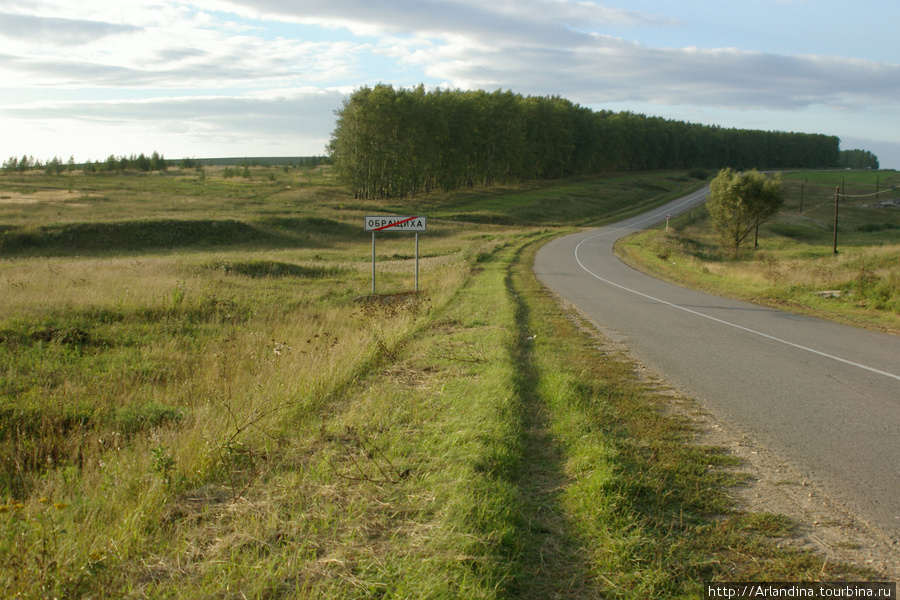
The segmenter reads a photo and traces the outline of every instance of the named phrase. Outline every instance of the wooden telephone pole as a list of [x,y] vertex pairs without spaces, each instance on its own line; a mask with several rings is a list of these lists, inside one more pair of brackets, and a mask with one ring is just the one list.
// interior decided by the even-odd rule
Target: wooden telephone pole
[[833,256],[838,254],[837,244],[838,236],[838,215],[840,192],[840,186],[837,186],[835,192],[835,199],[834,204],[835,208],[834,217],[834,235]]

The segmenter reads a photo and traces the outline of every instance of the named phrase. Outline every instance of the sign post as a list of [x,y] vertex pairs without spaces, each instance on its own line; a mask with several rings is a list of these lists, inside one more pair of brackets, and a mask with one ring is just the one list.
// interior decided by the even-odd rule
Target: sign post
[[372,293],[376,294],[376,232],[400,232],[415,233],[415,290],[418,291],[419,283],[419,232],[426,232],[427,218],[423,216],[365,216],[365,231],[372,231]]

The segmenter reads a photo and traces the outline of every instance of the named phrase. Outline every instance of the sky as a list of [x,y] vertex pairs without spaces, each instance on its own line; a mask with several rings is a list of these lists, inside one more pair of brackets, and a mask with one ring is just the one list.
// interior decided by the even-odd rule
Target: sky
[[595,110],[625,111],[723,127],[817,133],[839,136],[842,149],[862,148],[878,155],[882,168],[900,168],[900,4],[893,0],[361,0],[0,0],[0,160],[29,154],[42,161],[55,157],[80,161],[157,151],[169,159],[325,155],[337,111],[353,89],[384,83],[400,87],[507,90],[524,95],[559,96]]

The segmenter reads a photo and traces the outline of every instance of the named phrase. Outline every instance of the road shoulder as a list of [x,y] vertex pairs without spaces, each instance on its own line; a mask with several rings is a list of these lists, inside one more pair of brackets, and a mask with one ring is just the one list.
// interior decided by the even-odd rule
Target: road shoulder
[[740,466],[730,469],[745,477],[745,483],[730,489],[736,511],[784,515],[795,523],[794,533],[779,540],[779,545],[814,552],[824,558],[826,564],[842,563],[880,574],[888,581],[900,581],[900,547],[887,536],[858,518],[823,490],[819,484],[805,476],[754,438],[719,416],[654,372],[633,356],[617,334],[599,325],[558,294],[554,294],[557,300],[580,325],[583,331],[596,339],[598,351],[605,356],[627,361],[634,365],[634,376],[665,400],[664,410],[689,418],[694,426],[693,443],[717,447],[740,459]]

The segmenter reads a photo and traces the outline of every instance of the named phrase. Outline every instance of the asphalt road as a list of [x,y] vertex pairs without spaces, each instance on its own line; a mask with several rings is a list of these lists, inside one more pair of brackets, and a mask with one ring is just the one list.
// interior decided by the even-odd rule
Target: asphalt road
[[544,246],[536,256],[535,271],[541,281],[579,308],[611,339],[624,343],[637,359],[708,408],[711,412],[740,428],[820,485],[837,501],[870,525],[900,543],[900,337],[863,330],[689,290],[647,276],[618,261],[611,248],[617,239],[702,203],[708,190],[704,190],[646,214],[614,225],[559,238]]

